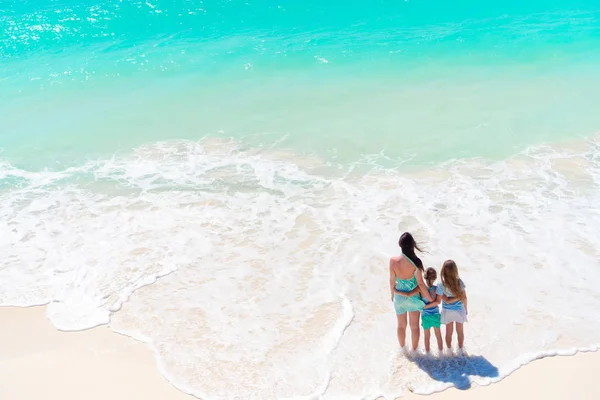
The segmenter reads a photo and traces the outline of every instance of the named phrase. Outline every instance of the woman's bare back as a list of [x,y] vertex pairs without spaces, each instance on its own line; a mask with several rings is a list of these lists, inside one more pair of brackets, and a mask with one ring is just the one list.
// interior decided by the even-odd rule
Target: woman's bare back
[[405,256],[401,255],[401,256],[392,257],[390,260],[390,266],[394,272],[396,277],[402,280],[406,280],[412,278],[415,274],[415,267]]

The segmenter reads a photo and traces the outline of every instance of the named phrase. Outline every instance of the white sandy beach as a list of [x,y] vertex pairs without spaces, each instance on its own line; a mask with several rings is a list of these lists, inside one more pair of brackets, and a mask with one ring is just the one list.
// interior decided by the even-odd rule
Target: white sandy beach
[[[170,385],[161,375],[151,352],[144,344],[127,337],[116,334],[104,326],[85,331],[68,333],[57,331],[44,316],[45,307],[20,308],[0,307],[0,400],[37,400],[41,399],[84,400],[106,399],[117,400],[191,400],[195,398],[179,391]],[[597,372],[600,367],[600,353],[582,353],[572,357],[551,357],[526,365],[501,382],[485,387],[474,387],[465,391],[452,389],[431,396],[435,399],[444,400],[462,399],[460,400],[527,398],[595,400],[600,398],[600,383],[597,379]],[[411,395],[403,398],[407,400],[420,399],[424,396]]]

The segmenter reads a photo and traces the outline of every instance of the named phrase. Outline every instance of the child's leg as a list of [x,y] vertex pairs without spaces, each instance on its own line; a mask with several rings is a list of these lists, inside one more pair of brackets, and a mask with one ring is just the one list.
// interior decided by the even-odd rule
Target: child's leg
[[430,329],[426,329],[428,330],[424,330],[424,343],[426,352],[429,352],[430,350]]
[[443,341],[442,337],[441,330],[439,327],[435,327],[434,330],[438,346],[438,348],[441,352],[443,349]]
[[447,324],[446,325],[446,344],[449,349],[451,348],[452,338],[454,323],[455,322],[451,322]]
[[457,321],[456,326],[456,327],[458,342],[458,346],[461,350],[463,348],[464,340],[464,336],[463,323],[458,323]]

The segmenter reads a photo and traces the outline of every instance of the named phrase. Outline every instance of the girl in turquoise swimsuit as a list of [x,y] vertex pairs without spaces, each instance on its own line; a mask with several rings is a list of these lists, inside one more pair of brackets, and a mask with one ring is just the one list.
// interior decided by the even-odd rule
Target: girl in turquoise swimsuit
[[[400,346],[405,347],[407,320],[407,313],[410,324],[413,351],[417,349],[420,336],[420,329],[419,325],[420,313],[425,304],[421,297],[421,295],[429,301],[433,301],[426,287],[422,276],[423,266],[422,261],[415,255],[415,249],[420,250],[411,234],[405,231],[400,238],[399,245],[402,250],[402,256],[390,258],[390,285],[391,297],[397,317],[398,324],[397,333]],[[421,294],[416,294],[408,297],[406,292],[410,292],[419,286]]]

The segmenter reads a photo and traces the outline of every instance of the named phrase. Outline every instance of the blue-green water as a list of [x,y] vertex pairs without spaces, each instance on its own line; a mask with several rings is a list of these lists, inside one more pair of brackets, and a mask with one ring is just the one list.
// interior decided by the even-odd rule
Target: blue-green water
[[[596,1],[345,1],[182,1],[32,1],[0,0],[0,305],[48,305],[47,315],[58,329],[75,331],[101,325],[148,343],[157,356],[160,371],[177,387],[202,399],[395,398],[409,391],[425,393],[498,381],[530,360],[598,348],[600,205],[600,3]],[[470,299],[466,346],[472,356],[436,360],[419,356],[409,360],[397,351],[396,320],[389,298],[388,257],[397,254],[397,236],[407,230],[426,243],[425,265],[438,268],[446,258],[456,259]]]
[[595,134],[600,124],[597,101],[600,32],[599,7],[595,2],[535,1],[513,1],[484,4],[480,2],[383,1],[368,5],[349,2],[173,1],[135,2],[121,1],[90,2],[68,1],[3,2],[0,17],[0,56],[2,60],[0,144],[6,154],[26,163],[28,154],[70,152],[69,158],[100,149],[107,152],[127,149],[151,139],[198,138],[208,135],[241,139],[265,134],[287,148],[328,158],[335,156],[342,161],[354,161],[366,152],[416,162],[438,162],[458,156],[502,157],[528,145]]

